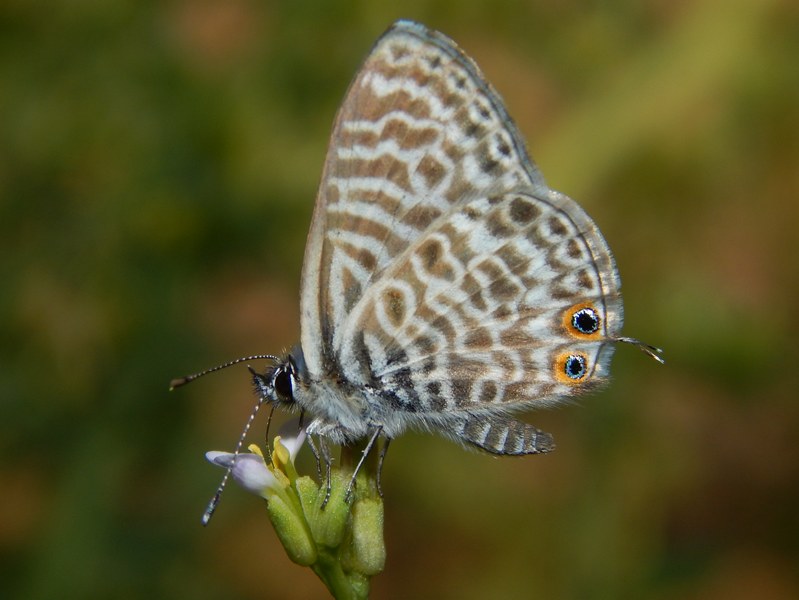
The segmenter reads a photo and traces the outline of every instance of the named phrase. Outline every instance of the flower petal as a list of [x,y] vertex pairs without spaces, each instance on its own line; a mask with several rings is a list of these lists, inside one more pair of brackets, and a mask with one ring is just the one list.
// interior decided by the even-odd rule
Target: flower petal
[[291,419],[282,425],[278,434],[281,444],[288,450],[291,462],[295,460],[297,454],[301,448],[307,436],[305,427],[299,428],[299,418]]
[[261,455],[250,453],[240,453],[236,455],[232,453],[215,451],[208,451],[205,457],[213,464],[231,470],[231,474],[238,484],[248,491],[257,495],[264,496],[266,490],[275,487],[278,482],[274,475],[267,467]]

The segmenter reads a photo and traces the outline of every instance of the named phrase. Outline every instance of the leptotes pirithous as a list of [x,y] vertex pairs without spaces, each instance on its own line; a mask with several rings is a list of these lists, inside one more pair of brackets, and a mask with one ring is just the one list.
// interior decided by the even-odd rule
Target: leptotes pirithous
[[547,187],[499,97],[475,65],[450,39],[417,23],[399,20],[379,39],[350,86],[335,122],[305,251],[301,293],[301,344],[255,380],[263,402],[297,406],[313,417],[307,432],[342,445],[381,434],[390,440],[411,427],[435,432],[501,456],[545,453],[553,448],[552,436],[509,415],[593,389],[606,378],[616,341],[637,342],[619,335],[622,325],[620,282],[611,252],[595,224],[575,201]]

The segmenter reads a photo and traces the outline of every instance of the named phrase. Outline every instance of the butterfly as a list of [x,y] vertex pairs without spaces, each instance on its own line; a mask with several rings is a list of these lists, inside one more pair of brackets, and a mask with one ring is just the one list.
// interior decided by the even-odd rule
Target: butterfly
[[611,251],[594,222],[574,200],[549,188],[527,153],[523,141],[500,98],[472,60],[449,38],[420,24],[401,19],[379,38],[349,87],[334,124],[305,250],[300,297],[301,343],[283,357],[264,355],[274,362],[264,373],[252,372],[261,404],[300,409],[312,417],[307,434],[342,446],[369,439],[368,450],[380,435],[390,441],[409,429],[428,430],[497,455],[539,454],[554,449],[552,436],[512,416],[521,411],[555,404],[564,398],[592,390],[605,381],[617,342],[634,343],[659,360],[660,350],[619,334],[624,320],[619,277]]

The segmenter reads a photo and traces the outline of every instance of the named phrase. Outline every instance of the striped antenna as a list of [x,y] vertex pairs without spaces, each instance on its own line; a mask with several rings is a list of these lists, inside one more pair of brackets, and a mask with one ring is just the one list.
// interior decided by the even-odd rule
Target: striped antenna
[[216,366],[191,375],[177,378],[171,380],[169,386],[169,390],[172,391],[177,388],[185,385],[203,376],[207,375],[243,362],[255,360],[267,360],[280,361],[279,357],[267,354],[262,354],[238,358],[234,360]]

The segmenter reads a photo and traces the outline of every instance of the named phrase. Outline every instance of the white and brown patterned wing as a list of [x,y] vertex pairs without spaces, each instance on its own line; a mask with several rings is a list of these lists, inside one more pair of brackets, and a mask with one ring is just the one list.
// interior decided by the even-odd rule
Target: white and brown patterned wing
[[367,291],[347,327],[340,358],[370,368],[361,377],[371,377],[373,385],[394,409],[457,428],[457,435],[488,450],[506,454],[535,452],[525,445],[535,428],[518,431],[522,437],[510,435],[509,428],[522,426],[503,416],[515,410],[544,405],[595,387],[607,377],[609,363],[622,322],[622,304],[612,258],[594,224],[571,200],[552,191],[544,198],[521,191],[467,201],[438,222],[410,247]]
[[588,388],[605,376],[612,348],[609,342],[620,330],[622,318],[618,279],[611,254],[593,222],[574,201],[549,189],[527,156],[524,146],[497,93],[486,83],[475,64],[446,37],[414,23],[400,21],[379,40],[350,87],[335,124],[306,249],[302,296],[302,345],[311,378],[329,377],[378,394],[387,415],[386,432],[391,434],[390,415],[403,415],[419,424],[449,428],[449,434],[494,452],[506,454],[546,451],[552,441],[533,428],[504,417],[506,413]]
[[[476,66],[446,37],[410,21],[399,21],[379,39],[349,88],[335,122],[305,252],[302,295],[302,345],[312,374],[338,369],[343,327],[368,287],[416,240],[436,221],[469,199],[521,187],[545,192],[543,179],[528,159],[522,143],[496,94],[484,81]],[[356,372],[348,373],[357,382]]]

